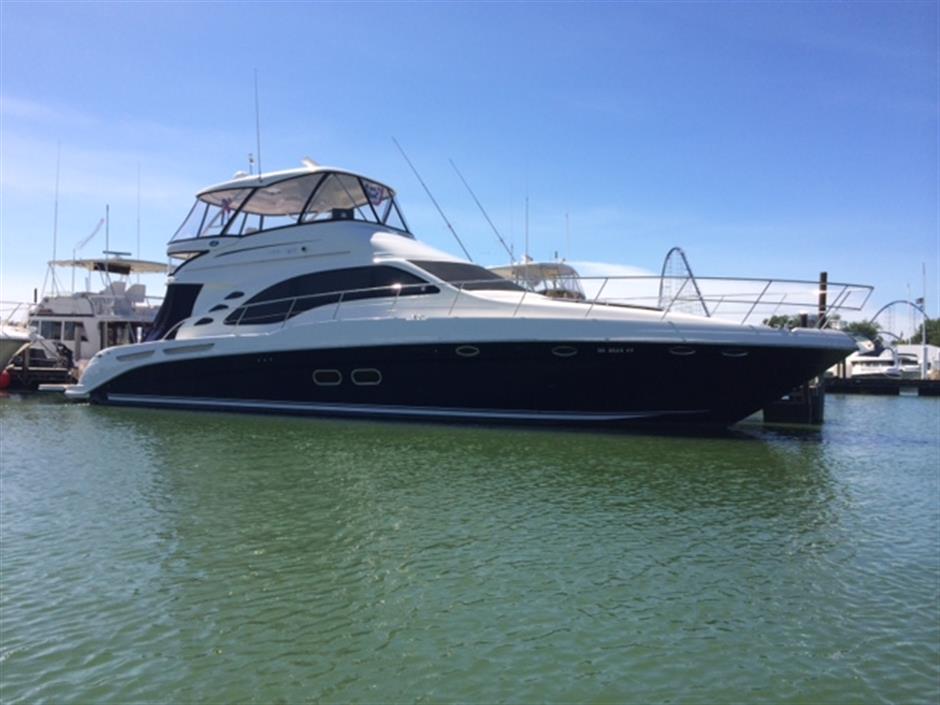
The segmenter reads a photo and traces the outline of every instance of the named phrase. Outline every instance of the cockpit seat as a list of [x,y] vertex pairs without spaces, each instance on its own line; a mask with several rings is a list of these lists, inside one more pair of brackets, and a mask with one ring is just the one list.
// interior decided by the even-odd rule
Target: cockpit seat
[[127,299],[133,303],[140,303],[144,302],[146,295],[146,288],[144,284],[139,284],[139,283],[130,286],[127,290],[126,295]]

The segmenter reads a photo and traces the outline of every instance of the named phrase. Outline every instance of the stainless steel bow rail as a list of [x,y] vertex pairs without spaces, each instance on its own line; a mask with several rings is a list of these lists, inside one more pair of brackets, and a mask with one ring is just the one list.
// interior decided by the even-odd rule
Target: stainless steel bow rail
[[[683,312],[684,307],[691,306],[700,314],[706,310],[708,317],[746,324],[757,314],[765,320],[782,312],[817,314],[811,325],[821,328],[832,327],[844,312],[862,311],[874,288],[868,285],[808,280],[682,276],[677,278],[651,275],[616,276],[573,277],[589,294],[583,301],[557,300],[561,304],[582,309],[584,318],[589,318],[603,307],[627,307],[660,313],[660,319]],[[448,291],[443,284],[434,282],[337,290],[243,304],[237,308],[237,319],[226,322],[238,332],[246,326],[284,324],[294,316],[311,309],[333,307],[328,320],[343,320],[376,316],[374,305],[383,302],[387,305],[386,312],[395,312],[403,295],[416,303],[413,314],[425,316],[459,317],[478,299],[473,293],[483,294],[476,285],[493,285],[493,279],[451,282],[453,295],[433,304],[412,296]],[[529,288],[518,291],[499,290],[500,299],[508,305],[501,309],[490,309],[489,315],[525,316],[524,303],[541,296]],[[173,339],[180,326],[198,317],[194,316],[178,323],[166,333],[165,339]],[[374,304],[366,308],[350,306],[353,301]],[[664,301],[662,293],[665,289],[676,292]],[[663,280],[676,279],[665,286]],[[506,297],[516,293],[519,298]]]

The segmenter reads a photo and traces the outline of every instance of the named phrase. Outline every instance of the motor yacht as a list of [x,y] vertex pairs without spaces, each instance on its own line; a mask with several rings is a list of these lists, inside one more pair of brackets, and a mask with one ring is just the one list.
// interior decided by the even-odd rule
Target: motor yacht
[[851,378],[884,379],[920,379],[922,375],[922,367],[918,355],[914,352],[900,352],[896,346],[866,353],[854,353],[847,358]]
[[[27,324],[37,335],[30,353],[33,363],[48,366],[81,367],[101,349],[142,341],[149,330],[160,307],[158,302],[147,295],[146,284],[139,281],[139,275],[167,275],[166,263],[127,258],[107,252],[103,257],[53,261],[49,263],[50,271],[54,268],[70,268],[73,273],[73,289],[75,289],[74,272],[84,270],[87,275],[84,290],[63,291],[56,288],[28,308]],[[92,279],[96,275],[100,278],[99,289],[93,288]]]
[[360,417],[619,426],[641,423],[731,424],[762,408],[857,349],[851,337],[831,330],[781,330],[644,307],[615,306],[599,301],[559,300],[530,291],[483,268],[418,241],[408,227],[392,187],[354,172],[309,164],[303,168],[235,178],[202,191],[166,250],[179,263],[169,276],[165,298],[146,342],[99,351],[67,397],[105,404]]

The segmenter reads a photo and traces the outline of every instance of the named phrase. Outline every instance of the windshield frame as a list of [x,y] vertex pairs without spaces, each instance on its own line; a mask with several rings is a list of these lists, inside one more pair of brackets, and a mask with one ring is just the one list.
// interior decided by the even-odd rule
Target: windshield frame
[[[231,184],[199,193],[193,205],[174,234],[171,241],[198,240],[217,237],[246,237],[296,226],[329,223],[348,220],[382,227],[409,238],[414,239],[400,208],[395,191],[385,185],[354,173],[337,170],[324,170],[292,175],[263,184],[236,186]],[[302,205],[300,212],[286,214],[294,217],[291,222],[270,228],[261,228],[251,233],[235,233],[244,217],[253,213],[250,209],[246,209],[257,192],[289,181],[302,179],[319,174],[319,178]],[[345,210],[360,211],[361,219],[336,217],[335,212],[326,218],[315,220],[303,220],[309,208],[324,185],[329,182],[331,176],[354,179],[364,199],[362,203],[350,209],[333,209],[334,211]],[[218,207],[213,198],[214,194],[242,190],[247,192],[220,232],[211,234],[204,233],[206,226],[206,215],[210,208]],[[382,189],[387,195],[388,204],[382,207],[382,216],[370,197],[366,186],[367,182]],[[179,236],[183,229],[197,211],[200,207],[202,214],[196,235]],[[396,227],[393,215],[397,215],[397,220],[404,227]],[[344,187],[351,201],[355,201],[351,193]],[[262,223],[267,214],[259,214],[262,218]],[[365,214],[371,214],[373,218],[366,218]],[[382,206],[382,201],[377,205]]]

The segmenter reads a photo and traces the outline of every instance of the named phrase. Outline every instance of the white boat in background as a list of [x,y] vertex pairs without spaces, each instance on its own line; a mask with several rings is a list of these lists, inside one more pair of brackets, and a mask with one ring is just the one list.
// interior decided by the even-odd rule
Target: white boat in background
[[490,271],[512,282],[525,289],[549,298],[574,301],[585,301],[587,297],[581,283],[581,277],[574,267],[564,262],[540,262],[530,261],[501,266],[489,267]]
[[[168,269],[165,263],[114,256],[99,258],[51,261],[49,266],[83,270],[87,273],[86,290],[74,292],[55,291],[42,297],[39,302],[29,308],[27,323],[44,341],[33,344],[32,357],[48,358],[63,357],[72,359],[62,363],[68,367],[79,366],[104,348],[141,341],[149,331],[158,310],[161,299],[147,296],[146,284],[132,281],[132,277],[140,275],[165,275]],[[100,289],[92,291],[91,278],[97,274],[100,280]]]
[[[850,378],[885,379],[921,379],[924,373],[922,364],[923,346],[900,344],[878,350],[856,352],[846,358],[847,374]],[[937,378],[937,369],[940,369],[940,357],[937,346],[927,345],[927,361],[926,378]]]

